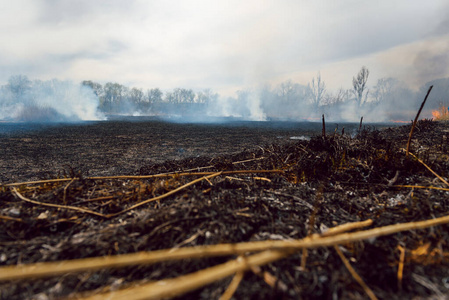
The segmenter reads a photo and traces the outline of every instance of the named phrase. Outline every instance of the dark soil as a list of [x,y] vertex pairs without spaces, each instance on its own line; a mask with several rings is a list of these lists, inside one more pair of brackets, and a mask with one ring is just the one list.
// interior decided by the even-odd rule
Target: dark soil
[[[234,122],[227,124],[178,124],[152,120],[148,121],[130,121],[126,119],[106,122],[87,122],[78,124],[0,123],[0,182],[13,182],[36,179],[53,178],[62,171],[72,169],[80,171],[87,176],[136,174],[141,167],[163,162],[203,156],[213,157],[219,155],[236,153],[274,143],[281,143],[303,136],[309,137],[322,129],[315,123]],[[338,125],[327,125],[332,131]],[[354,124],[345,125],[353,130]]]
[[[358,124],[345,124],[345,133],[341,134],[342,126],[329,125],[326,137],[321,136],[321,125],[291,123],[275,126],[265,123],[237,123],[226,125],[173,124],[155,121],[147,122],[114,121],[71,125],[50,125],[0,124],[0,184],[0,266],[64,260],[200,245],[279,239],[299,239],[337,225],[369,219],[374,221],[372,227],[436,218],[448,214],[449,206],[448,192],[443,189],[402,187],[412,185],[448,188],[416,159],[406,157],[401,148],[406,147],[410,126],[379,130],[367,127],[357,133]],[[431,299],[449,294],[448,225],[428,229],[404,232],[371,240],[342,245],[341,249],[359,275],[380,299]],[[276,279],[276,283],[271,285],[258,274],[248,270],[234,295],[234,299],[367,299],[362,287],[353,279],[334,249],[330,247],[308,250],[306,270],[301,269],[301,252],[260,268]],[[175,277],[225,262],[236,257],[217,257],[185,260],[28,280],[0,281],[0,299],[51,299],[77,295],[83,292],[98,293],[126,287],[133,282],[141,283]],[[204,180],[162,200],[145,205],[113,218],[108,218],[21,201],[7,184],[21,181],[68,177],[79,177],[76,181],[19,186],[18,190],[24,197],[43,203],[77,206],[106,215],[116,213],[143,200],[160,195],[191,181],[193,177],[175,176],[158,179],[93,179],[88,176],[123,175],[146,175],[192,171],[283,170],[282,173],[253,173],[216,176],[208,182]],[[445,179],[449,171],[447,135],[448,124],[424,120],[416,127],[411,151]],[[184,299],[218,299],[229,285],[231,277],[180,296]],[[399,249],[406,248],[402,284],[398,282]],[[302,140],[301,136],[313,136],[310,141]]]

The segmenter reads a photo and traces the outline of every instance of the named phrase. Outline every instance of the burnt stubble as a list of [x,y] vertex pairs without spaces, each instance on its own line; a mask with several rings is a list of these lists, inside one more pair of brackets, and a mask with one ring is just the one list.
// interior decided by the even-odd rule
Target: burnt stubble
[[[345,135],[334,125],[328,126],[326,137],[321,137],[321,128],[293,123],[275,127],[268,123],[198,124],[176,124],[157,121],[133,122],[121,120],[115,121],[65,125],[40,125],[35,128],[23,127],[19,130],[4,130],[0,140],[4,155],[1,159],[2,189],[0,193],[1,232],[0,237],[0,265],[11,265],[94,257],[191,246],[253,241],[299,239],[337,225],[371,219],[374,227],[430,219],[446,215],[449,207],[445,189],[427,189],[403,187],[409,185],[446,187],[418,161],[406,157],[400,149],[406,145],[410,126],[377,130],[366,127],[354,133],[359,125],[345,126]],[[447,253],[448,227],[444,225],[428,229],[403,232],[375,239],[341,245],[341,249],[359,275],[379,298],[388,299],[440,296],[447,292]],[[305,269],[301,268],[303,251],[262,267],[260,271],[247,271],[234,296],[238,299],[358,299],[366,297],[365,291],[351,276],[334,248],[308,249]],[[223,263],[236,257],[211,257],[55,276],[42,279],[19,280],[0,282],[2,299],[55,298],[112,291],[138,284],[180,276]],[[418,155],[438,174],[448,173],[446,124],[426,120],[418,122],[411,151]],[[191,181],[192,177],[175,175],[162,178],[138,179],[123,178],[97,179],[87,176],[159,174],[169,172],[186,172],[190,170],[218,172],[257,170],[261,172],[223,175],[199,182],[169,197],[120,213],[143,200],[162,195]],[[98,215],[22,201],[7,183],[55,177],[72,176],[79,180],[16,187],[22,196],[38,202],[81,207]],[[212,299],[221,297],[232,279],[227,278],[180,296],[184,299]],[[398,278],[400,249],[406,249],[402,282]],[[290,137],[312,136],[310,141]],[[278,170],[282,173],[262,173],[263,170]]]
[[297,123],[282,124],[277,122],[272,126],[265,122],[235,122],[227,124],[179,124],[154,120],[148,121],[137,118],[127,118],[135,121],[124,120],[87,122],[77,124],[37,123],[0,123],[0,179],[3,183],[49,178],[53,178],[62,173],[80,172],[85,176],[122,175],[138,174],[141,168],[149,164],[202,156],[212,156],[235,153],[277,142],[291,142],[290,137],[301,135],[309,136],[317,132],[317,124]]

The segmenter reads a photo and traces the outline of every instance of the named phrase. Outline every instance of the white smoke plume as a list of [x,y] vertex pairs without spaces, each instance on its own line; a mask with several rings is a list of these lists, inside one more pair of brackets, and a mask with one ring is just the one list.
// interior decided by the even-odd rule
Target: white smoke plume
[[51,80],[47,81],[35,81],[31,82],[26,76],[12,76],[6,85],[2,86],[0,93],[0,120],[38,122],[69,122],[89,120],[99,120],[104,119],[103,114],[98,111],[99,99],[94,93],[93,90],[80,84],[75,84],[70,81]]

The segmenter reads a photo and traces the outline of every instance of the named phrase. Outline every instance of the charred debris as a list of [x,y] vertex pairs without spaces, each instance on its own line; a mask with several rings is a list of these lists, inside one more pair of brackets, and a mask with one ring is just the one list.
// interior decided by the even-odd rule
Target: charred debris
[[1,185],[0,190],[0,299],[105,298],[152,299],[177,297],[185,299],[247,299],[251,298],[302,299],[335,299],[441,297],[449,292],[448,257],[449,187],[447,181],[449,148],[447,123],[422,120],[415,123],[408,156],[406,150],[411,125],[379,131],[362,125],[355,137],[338,130],[303,141],[268,145],[236,154],[213,157],[199,157],[140,166],[136,176],[86,177],[75,170],[68,170],[63,178]]

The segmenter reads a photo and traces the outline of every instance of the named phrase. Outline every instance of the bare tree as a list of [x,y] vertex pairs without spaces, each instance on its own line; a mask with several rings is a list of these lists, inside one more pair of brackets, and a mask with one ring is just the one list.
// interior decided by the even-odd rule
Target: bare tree
[[151,88],[153,89],[148,89],[146,93],[147,102],[152,103],[158,103],[162,102],[163,92],[158,88]]
[[183,103],[193,103],[195,98],[195,94],[192,89],[176,88],[171,92],[167,92],[165,96],[165,101],[171,103],[178,103],[176,104]]
[[282,102],[290,102],[295,92],[294,89],[294,83],[290,80],[283,82],[278,86],[277,91],[278,95],[280,98]]
[[359,107],[361,107],[366,100],[369,92],[366,86],[367,81],[369,76],[369,71],[364,65],[359,72],[356,77],[353,77],[353,92],[354,94]]
[[132,102],[136,104],[138,104],[145,101],[145,97],[144,93],[141,89],[133,87],[129,92],[129,100]]
[[92,89],[96,96],[101,97],[105,96],[104,95],[104,93],[102,85],[98,83],[94,82],[90,80],[86,80],[81,82],[82,86],[84,86],[88,87]]
[[205,89],[201,91],[198,91],[197,93],[194,101],[197,103],[207,103],[212,102],[217,100],[219,96],[216,92],[215,94],[211,89]]
[[342,88],[340,88],[335,94],[333,93],[328,93],[324,96],[323,101],[325,105],[338,105],[346,101],[350,98],[350,90],[346,90]]
[[381,103],[386,101],[388,97],[390,97],[394,90],[399,84],[399,82],[397,79],[389,77],[390,78],[380,78],[377,83],[374,89],[373,95],[376,102]]
[[322,81],[320,73],[318,71],[316,81],[314,77],[311,82],[311,83],[308,84],[308,88],[311,101],[313,106],[315,110],[318,110],[318,108],[325,95],[326,87],[324,81]]
[[25,93],[31,89],[32,83],[28,78],[27,76],[21,75],[15,75],[17,76],[12,76],[8,79],[8,83],[6,87],[14,96],[14,97],[19,98],[23,97]]

